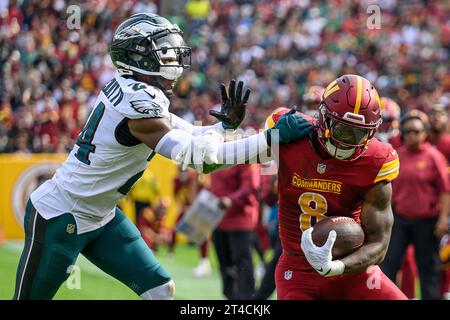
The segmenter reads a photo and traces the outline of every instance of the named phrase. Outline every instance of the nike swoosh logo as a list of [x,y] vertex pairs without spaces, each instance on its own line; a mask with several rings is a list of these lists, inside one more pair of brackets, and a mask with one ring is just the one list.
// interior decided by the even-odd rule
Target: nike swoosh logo
[[151,95],[150,93],[145,90],[144,91],[145,93],[149,95],[151,99],[153,99],[157,96],[155,94]]
[[[314,269],[321,273],[323,272],[323,268],[317,269],[319,268],[316,268]],[[331,267],[327,272],[323,274],[325,276],[329,274],[331,270]]]

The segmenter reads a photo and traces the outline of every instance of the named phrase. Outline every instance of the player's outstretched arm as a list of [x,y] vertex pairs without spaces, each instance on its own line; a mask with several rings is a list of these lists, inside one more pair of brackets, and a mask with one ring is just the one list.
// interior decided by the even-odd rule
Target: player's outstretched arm
[[344,273],[353,273],[362,271],[372,265],[378,265],[383,261],[389,245],[393,223],[393,214],[391,206],[392,187],[390,182],[383,182],[376,185],[366,194],[363,205],[360,217],[361,221],[361,225],[365,232],[366,238],[365,242],[361,248],[346,257],[341,259],[345,266]]
[[243,139],[228,142],[224,142],[223,136],[215,131],[210,131],[197,136],[192,135],[184,130],[173,128],[169,118],[146,118],[144,119],[132,119],[128,120],[128,126],[131,134],[152,149],[166,158],[174,160],[186,166],[191,166],[200,172],[207,173],[235,165],[240,164],[249,163],[249,159],[253,159],[261,153],[267,151],[268,146],[266,138],[266,131]]
[[208,173],[220,169],[239,164],[254,163],[250,160],[259,161],[259,156],[268,150],[272,143],[288,143],[306,136],[314,127],[299,115],[290,113],[280,118],[275,127],[260,133],[238,140],[224,142],[222,135],[214,131],[207,132],[198,136],[194,136],[183,130],[172,128],[169,118],[156,118],[134,119],[128,120],[128,127],[132,135],[163,156],[183,164],[194,166],[199,172]]

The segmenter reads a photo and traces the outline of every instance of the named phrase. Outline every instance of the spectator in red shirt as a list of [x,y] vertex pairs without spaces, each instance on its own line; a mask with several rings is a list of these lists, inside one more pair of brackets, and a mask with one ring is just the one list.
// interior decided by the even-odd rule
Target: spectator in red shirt
[[450,161],[450,135],[448,132],[448,124],[449,118],[444,105],[440,104],[436,104],[431,107],[430,114],[430,131],[428,137],[428,141],[436,147],[446,158],[449,163]]
[[[430,131],[428,139],[446,158],[449,166],[448,168],[449,178],[450,180],[450,135],[448,132],[448,124],[449,120],[447,111],[443,104],[436,104],[431,107],[430,114]],[[450,267],[448,267],[443,270],[442,277],[442,286],[441,293],[444,298],[444,294],[450,293]]]
[[450,203],[450,187],[447,172],[447,161],[443,155],[426,141],[427,136],[426,130],[429,125],[427,115],[417,110],[412,110],[405,115],[401,122],[401,131],[403,146],[397,149],[401,165],[399,176],[393,183],[393,204],[395,217],[389,249],[381,268],[389,278],[394,282],[408,244],[414,244],[416,260],[418,266],[422,293],[422,299],[439,299],[440,293],[441,275],[439,271],[439,240],[447,231],[447,220]]
[[254,272],[251,253],[252,243],[252,236],[257,224],[259,209],[257,193],[260,184],[259,165],[240,165],[229,169],[216,172],[211,175],[211,192],[221,199],[221,206],[226,209],[225,215],[213,233],[212,238],[219,263],[222,280],[223,294],[228,299],[251,299],[254,294],[255,287]]

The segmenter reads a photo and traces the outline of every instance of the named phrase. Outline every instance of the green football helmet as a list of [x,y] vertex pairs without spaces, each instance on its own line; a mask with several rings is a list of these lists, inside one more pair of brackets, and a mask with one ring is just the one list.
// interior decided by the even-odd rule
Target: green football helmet
[[183,33],[177,25],[170,22],[167,19],[155,14],[139,13],[130,17],[120,24],[114,34],[110,48],[110,53],[112,61],[121,75],[133,75],[140,74],[145,75],[160,76],[169,80],[175,80],[182,74],[183,70],[190,67],[191,59],[191,48],[186,45],[182,35]]

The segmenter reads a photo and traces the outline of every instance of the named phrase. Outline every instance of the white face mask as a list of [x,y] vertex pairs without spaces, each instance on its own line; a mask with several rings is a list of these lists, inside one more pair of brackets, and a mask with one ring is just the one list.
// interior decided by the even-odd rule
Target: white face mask
[[350,158],[354,153],[355,152],[355,148],[347,149],[340,149],[333,145],[330,141],[331,140],[327,140],[325,144],[326,147],[329,153],[338,159],[342,159],[342,160]]
[[[181,76],[183,72],[183,68],[178,66],[177,67],[178,63],[174,61],[173,62],[169,61],[171,62],[163,63],[163,66],[160,67],[160,75],[164,78],[170,80],[175,80]],[[159,58],[162,60],[167,59],[177,59],[177,56],[174,49],[168,49],[166,52],[158,51]],[[160,44],[160,47],[169,47],[172,45],[168,42],[164,42]]]

